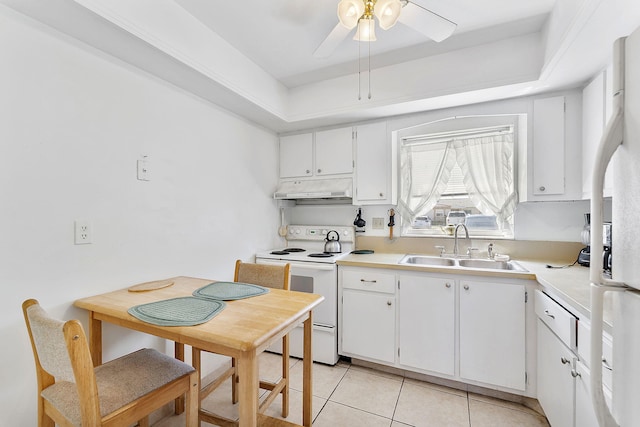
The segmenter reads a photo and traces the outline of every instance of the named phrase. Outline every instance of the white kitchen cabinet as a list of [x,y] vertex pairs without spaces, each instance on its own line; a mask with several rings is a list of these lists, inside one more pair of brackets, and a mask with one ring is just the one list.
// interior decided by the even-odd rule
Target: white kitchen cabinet
[[575,399],[575,392],[574,379],[571,374],[576,362],[575,356],[549,328],[544,322],[538,319],[537,346],[537,356],[538,370],[537,385],[538,399],[552,427],[574,427]]
[[313,133],[306,133],[297,135],[284,136],[280,138],[279,152],[280,178],[305,177],[311,177],[313,174]]
[[[590,392],[590,370],[580,361],[577,360],[574,373],[575,379],[575,427],[599,427]],[[611,408],[611,390],[605,387],[604,390],[605,399]]]
[[381,362],[394,364],[396,351],[395,334],[396,326],[395,273],[366,269],[355,269],[341,269],[340,337],[340,354]]
[[534,100],[533,107],[533,195],[556,195],[565,193],[565,96],[554,97]]
[[521,284],[501,283],[460,280],[460,378],[524,391],[526,387],[526,369],[525,286]]
[[353,150],[353,129],[350,127],[280,137],[279,157],[280,163],[280,178],[322,177],[326,176],[352,174],[354,169]]
[[[582,151],[582,163],[583,199],[590,199],[591,197],[593,172],[597,148],[599,144],[605,128],[607,120],[611,113],[606,107],[609,100],[612,96],[611,91],[611,87],[607,83],[607,73],[603,71],[597,75],[583,90],[582,127],[582,138],[583,142]],[[612,192],[612,180],[611,175],[612,167],[608,167],[605,177],[604,196],[611,196]]]
[[354,165],[353,154],[353,128],[342,128],[315,132],[315,169],[314,174],[318,176],[341,174],[349,174],[353,172]]
[[355,145],[356,156],[354,205],[393,204],[398,203],[395,188],[395,177],[396,167],[394,163],[395,155],[391,138],[387,131],[387,122],[383,122],[358,126],[356,130]]
[[417,274],[400,274],[399,278],[398,313],[399,325],[398,329],[399,339],[399,363],[404,366],[451,376],[455,375],[455,326],[456,322],[455,303],[455,279],[444,277],[434,277]]

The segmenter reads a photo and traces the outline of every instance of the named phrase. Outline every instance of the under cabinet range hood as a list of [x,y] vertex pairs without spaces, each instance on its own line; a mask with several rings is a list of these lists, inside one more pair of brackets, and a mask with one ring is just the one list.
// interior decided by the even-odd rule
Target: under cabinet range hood
[[352,194],[353,182],[352,178],[339,178],[335,179],[297,180],[280,182],[274,194],[275,199],[284,200],[316,200],[321,199],[352,200]]

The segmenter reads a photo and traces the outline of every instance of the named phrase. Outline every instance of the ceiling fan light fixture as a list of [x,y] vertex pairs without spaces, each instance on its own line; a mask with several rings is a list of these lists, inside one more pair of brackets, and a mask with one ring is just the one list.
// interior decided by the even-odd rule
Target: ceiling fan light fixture
[[398,19],[400,15],[402,9],[402,5],[400,0],[378,0],[375,4],[374,13],[377,18],[380,26],[384,31],[394,26]]
[[363,18],[358,21],[358,27],[353,39],[358,41],[367,42],[376,41],[375,28],[375,22],[373,18]]
[[343,26],[349,29],[353,28],[357,25],[360,18],[365,12],[365,6],[362,0],[341,0],[338,6],[337,14],[340,22]]

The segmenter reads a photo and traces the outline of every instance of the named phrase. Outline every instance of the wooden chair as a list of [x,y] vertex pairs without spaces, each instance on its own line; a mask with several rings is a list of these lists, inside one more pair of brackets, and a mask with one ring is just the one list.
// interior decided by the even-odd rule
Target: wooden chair
[[[234,282],[254,284],[271,288],[289,290],[290,280],[290,265],[279,266],[262,264],[244,263],[237,259],[235,266]],[[270,395],[259,405],[259,413],[263,413],[279,394],[282,394],[282,417],[287,418],[289,409],[289,334],[282,338],[282,378],[276,383],[261,380],[259,384],[260,388],[270,390]],[[238,398],[236,364],[236,360],[232,357],[232,366],[212,382],[200,390],[200,402],[229,378],[232,377],[232,402],[237,404]],[[192,364],[200,373],[201,369],[201,349],[192,348]]]
[[78,320],[61,321],[50,317],[35,299],[28,299],[21,305],[29,334],[35,360],[37,379],[38,427],[69,426],[129,426],[137,422],[144,427],[150,426],[147,415],[186,393],[186,426],[196,425],[198,417],[198,400],[199,380],[197,372],[190,365],[151,349],[143,349],[116,359],[94,368],[87,340],[81,324]]

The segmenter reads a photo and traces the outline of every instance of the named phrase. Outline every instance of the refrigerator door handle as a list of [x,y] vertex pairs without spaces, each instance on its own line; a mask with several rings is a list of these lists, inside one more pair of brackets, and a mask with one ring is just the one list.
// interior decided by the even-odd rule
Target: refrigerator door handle
[[[613,116],[607,125],[597,150],[592,183],[591,214],[591,240],[590,245],[592,253],[599,254],[603,251],[602,227],[603,221],[603,200],[604,182],[606,169],[614,153],[623,141],[624,97],[625,38],[619,38],[614,45],[614,68],[617,72],[614,76]],[[593,361],[602,360],[603,305],[603,294],[608,291],[620,291],[625,289],[623,284],[608,280],[602,276],[603,264],[603,258],[595,255],[590,262],[591,302],[591,337],[590,356]],[[591,395],[599,425],[603,427],[619,427],[608,406],[604,396],[602,378],[602,363],[593,363],[591,369]]]

